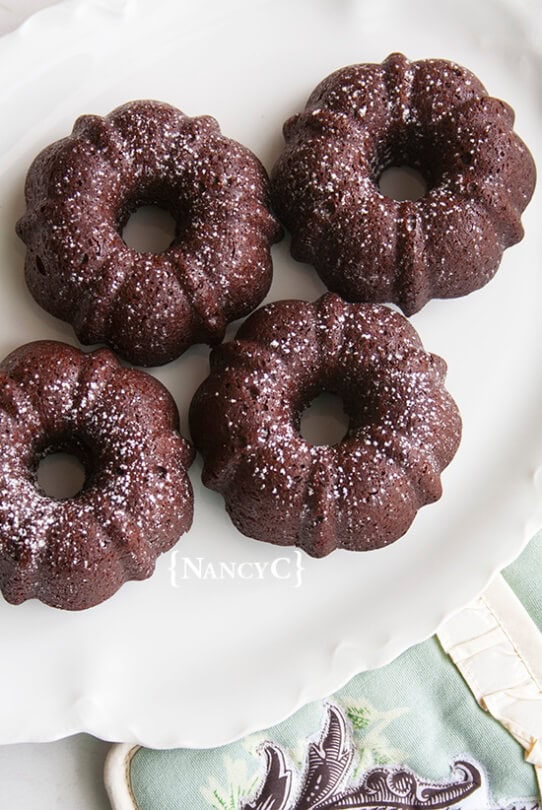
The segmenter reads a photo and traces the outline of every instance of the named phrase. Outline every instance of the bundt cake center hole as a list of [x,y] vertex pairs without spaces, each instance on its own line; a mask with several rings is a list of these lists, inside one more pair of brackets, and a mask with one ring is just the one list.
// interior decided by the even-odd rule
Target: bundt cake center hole
[[131,214],[121,232],[122,238],[127,246],[138,252],[160,254],[167,250],[175,240],[177,227],[175,219],[167,209],[155,204],[156,205],[141,205]]
[[322,392],[311,401],[302,414],[300,422],[300,432],[302,437],[312,445],[335,445],[342,441],[346,435],[349,425],[349,419],[344,410],[344,403],[340,396],[327,392]]
[[424,196],[428,190],[428,183],[421,173],[416,169],[407,165],[391,166],[387,168],[382,172],[378,181],[378,186],[382,194],[389,198],[399,201],[415,201]]
[[72,498],[81,492],[86,482],[87,475],[84,465],[76,455],[65,452],[52,452],[40,461],[37,471],[37,480],[39,488],[49,497],[58,500],[64,500]]

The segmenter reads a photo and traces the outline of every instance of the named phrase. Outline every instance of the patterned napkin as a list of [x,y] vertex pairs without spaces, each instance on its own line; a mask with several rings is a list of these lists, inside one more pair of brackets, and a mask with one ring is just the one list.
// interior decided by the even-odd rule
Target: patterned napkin
[[106,782],[114,810],[210,810],[336,810],[349,808],[387,810],[402,808],[453,808],[465,810],[539,810],[536,765],[542,765],[538,732],[542,741],[542,600],[538,572],[542,570],[542,532],[536,536],[518,560],[494,581],[482,597],[443,626],[438,636],[412,648],[386,667],[359,675],[328,700],[310,704],[279,725],[224,747],[203,751],[184,749],[157,751],[123,745],[113,747],[106,768]]

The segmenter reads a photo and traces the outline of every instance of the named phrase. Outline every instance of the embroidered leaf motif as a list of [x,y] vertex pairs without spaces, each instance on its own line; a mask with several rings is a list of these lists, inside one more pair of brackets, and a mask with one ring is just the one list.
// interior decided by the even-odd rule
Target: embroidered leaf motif
[[266,774],[263,784],[257,797],[254,802],[243,805],[240,810],[284,810],[290,797],[291,785],[291,772],[286,766],[284,755],[280,749],[268,743],[264,748],[266,759]]
[[407,755],[404,751],[392,745],[386,735],[387,728],[397,719],[410,711],[409,707],[397,707],[383,711],[375,707],[365,698],[358,698],[346,697],[341,700],[341,707],[345,710],[346,716],[351,723],[353,735],[352,742],[359,755],[356,759],[353,771],[350,776],[351,781],[373,767],[390,763],[397,763],[405,760]]
[[327,726],[324,730],[318,744],[309,744],[308,765],[301,793],[295,805],[296,810],[310,810],[319,806],[326,799],[338,790],[344,781],[348,769],[352,761],[353,751],[349,743],[343,714],[336,707],[330,706],[328,710]]
[[297,799],[290,802],[292,773],[286,766],[284,755],[278,747],[268,744],[264,749],[267,760],[266,775],[258,794],[252,803],[242,805],[239,810],[426,810],[438,810],[460,806],[465,799],[481,787],[482,780],[481,773],[470,761],[453,762],[453,778],[443,783],[433,783],[422,779],[410,769],[398,767],[377,767],[367,772],[360,783],[345,789],[344,784],[353,756],[354,748],[348,734],[344,715],[337,707],[329,706],[327,719],[319,741],[309,745],[306,768]]
[[365,706],[346,706],[346,712],[347,716],[351,723],[355,731],[364,730],[370,723],[370,714],[369,709]]

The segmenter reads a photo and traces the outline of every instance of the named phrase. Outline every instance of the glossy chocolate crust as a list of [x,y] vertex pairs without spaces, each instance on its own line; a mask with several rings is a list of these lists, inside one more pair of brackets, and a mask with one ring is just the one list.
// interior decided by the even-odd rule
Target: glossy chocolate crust
[[[409,62],[402,54],[392,54],[381,64],[359,64],[340,69],[323,80],[313,92],[303,112],[290,118],[284,125],[285,147],[271,174],[275,210],[292,235],[291,252],[295,259],[313,264],[326,285],[350,301],[397,303],[407,315],[415,313],[430,299],[462,296],[485,285],[495,274],[505,249],[523,237],[520,216],[533,194],[536,176],[534,161],[522,140],[513,132],[514,112],[506,103],[489,96],[478,78],[456,63],[434,59]],[[427,194],[416,201],[398,201],[382,195],[377,184],[383,171],[392,165],[408,165],[419,170],[428,184]]]
[[[102,117],[87,114],[76,121],[71,135],[46,147],[33,162],[26,179],[26,212],[17,225],[17,232],[27,246],[25,270],[27,284],[36,301],[50,313],[72,324],[80,341],[85,344],[105,343],[134,364],[147,366],[167,363],[195,343],[220,343],[227,323],[247,314],[262,301],[272,281],[271,245],[282,233],[269,208],[269,180],[260,162],[247,148],[223,136],[215,119],[208,116],[191,118],[172,106],[155,101],[133,101]],[[176,236],[171,246],[161,254],[139,252],[126,246],[120,233],[135,209],[152,203],[169,210],[176,222]]]
[[[27,344],[10,354],[0,365],[0,587],[6,600],[17,605],[33,596],[56,608],[82,610],[110,598],[127,579],[145,579],[153,573],[157,556],[170,548],[191,525],[193,512],[192,488],[186,472],[193,459],[192,447],[179,433],[178,413],[172,397],[157,380],[144,372],[122,367],[112,353],[105,349],[86,354],[61,342],[44,341]],[[63,500],[50,499],[40,488],[36,477],[40,459],[60,450],[76,455],[85,467],[86,481],[79,495]]]
[[[227,510],[238,530],[251,537],[280,545],[299,545],[316,558],[338,549],[367,550],[390,544],[406,532],[420,507],[441,496],[440,473],[452,459],[460,442],[461,420],[456,405],[444,387],[446,365],[442,359],[425,351],[415,330],[403,316],[383,305],[349,304],[333,294],[326,294],[318,302],[280,301],[259,309],[242,325],[234,341],[218,346],[211,354],[211,373],[194,396],[190,413],[191,434],[204,459],[203,483],[224,495]],[[312,446],[299,435],[302,411],[324,390],[341,396],[350,424],[345,439],[333,446]]]

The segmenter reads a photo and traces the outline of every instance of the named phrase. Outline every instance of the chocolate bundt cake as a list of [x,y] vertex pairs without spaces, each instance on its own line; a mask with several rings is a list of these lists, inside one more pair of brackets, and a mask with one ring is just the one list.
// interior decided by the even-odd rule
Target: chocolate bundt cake
[[[215,348],[211,355],[211,372],[194,397],[190,413],[192,436],[204,459],[203,484],[223,494],[234,525],[247,536],[281,545],[297,544],[317,558],[337,549],[368,550],[389,544],[405,533],[421,506],[441,496],[440,473],[453,458],[460,440],[461,420],[456,406],[444,387],[446,365],[442,359],[425,351],[415,330],[403,316],[382,305],[350,304],[328,293],[314,304],[301,301],[281,301],[261,308],[244,321],[234,341]],[[341,396],[350,424],[345,438],[336,445],[310,445],[300,434],[300,417],[308,404],[324,390]]]
[[[193,509],[192,489],[186,471],[193,458],[192,448],[178,432],[178,414],[171,396],[157,380],[143,372],[122,367],[111,352],[104,349],[88,354],[61,343],[46,341],[27,344],[10,354],[0,366],[0,589],[8,602],[18,604],[34,596],[53,607],[75,610],[86,609],[110,597],[128,579],[145,579],[152,574],[157,556],[170,548],[191,525]],[[37,472],[40,459],[59,451],[75,454],[85,467],[86,481],[79,495],[59,501],[47,496],[38,485]]]
[[[280,227],[269,210],[269,180],[260,162],[247,148],[223,136],[216,121],[208,116],[190,118],[172,106],[154,101],[135,101],[121,106],[105,117],[86,115],[76,121],[71,135],[45,148],[32,163],[26,182],[27,211],[17,224],[17,232],[28,247],[25,268],[27,284],[36,301],[50,313],[72,324],[79,339],[86,344],[106,343],[132,363],[146,366],[167,363],[198,341],[213,344],[222,340],[227,323],[249,313],[265,297],[273,275],[269,246],[280,237]],[[162,253],[139,252],[125,245],[121,233],[132,212],[145,205],[156,205],[169,211],[176,221],[176,236],[171,246]]]
[[[408,316],[421,309],[429,299],[462,296],[485,285],[496,274],[504,249],[523,238],[520,216],[535,190],[535,167],[529,151],[513,130],[514,112],[506,103],[489,96],[480,81],[466,69],[446,60],[408,61],[402,54],[393,54],[381,64],[361,64],[342,68],[323,80],[311,95],[304,111],[284,124],[285,147],[271,174],[274,208],[292,235],[291,252],[296,260],[312,263],[327,286],[351,301],[397,303]],[[379,190],[379,180],[386,167],[403,165],[418,169],[427,183],[427,193],[419,199],[399,201],[387,197]]]

